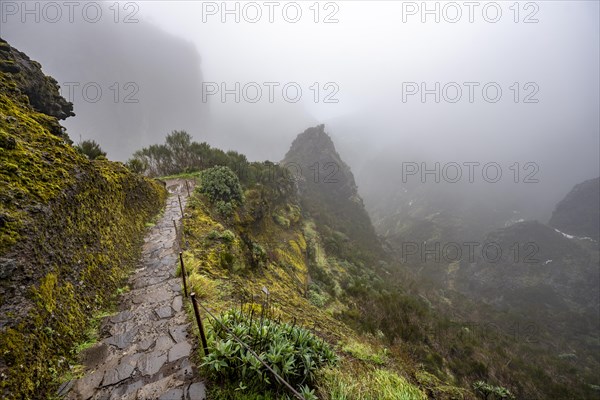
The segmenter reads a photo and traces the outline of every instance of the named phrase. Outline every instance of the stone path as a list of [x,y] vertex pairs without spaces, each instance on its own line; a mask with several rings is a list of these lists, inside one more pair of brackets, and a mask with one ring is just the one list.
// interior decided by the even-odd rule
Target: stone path
[[180,194],[183,203],[188,199],[184,181],[174,180],[166,183],[170,193],[163,217],[146,235],[140,265],[128,282],[131,291],[121,296],[119,313],[105,319],[101,329],[102,340],[83,354],[86,371],[85,376],[74,382],[66,398],[70,400],[117,400],[150,399],[171,400],[205,400],[205,387],[190,359],[193,350],[197,345],[197,339],[188,332],[190,323],[183,307],[183,299],[181,293],[181,280],[175,276],[179,248],[176,242],[176,235],[172,220],[180,221],[180,213],[177,195]]

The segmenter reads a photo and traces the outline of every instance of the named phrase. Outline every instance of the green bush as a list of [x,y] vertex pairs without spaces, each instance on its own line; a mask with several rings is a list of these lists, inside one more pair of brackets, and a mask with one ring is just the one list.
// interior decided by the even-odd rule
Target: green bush
[[89,160],[99,159],[97,158],[102,157],[105,159],[107,153],[102,150],[100,146],[96,141],[92,140],[85,140],[80,142],[74,146],[77,151],[82,154],[86,156]]
[[204,195],[214,204],[219,202],[228,203],[241,204],[243,200],[243,192],[238,177],[230,168],[223,166],[217,166],[203,171],[202,176],[201,183],[198,189]]
[[224,230],[220,235],[220,239],[227,243],[232,243],[235,239],[235,234],[230,230]]
[[265,249],[259,244],[255,242],[252,242],[252,265],[256,266],[257,267],[261,267],[265,265],[267,261],[267,254]]
[[232,203],[227,202],[220,200],[215,203],[215,209],[217,213],[221,216],[225,218],[231,217],[233,214],[234,207]]
[[235,385],[245,392],[249,391],[286,393],[286,389],[262,363],[233,338],[233,334],[245,343],[265,362],[284,379],[300,392],[308,393],[315,380],[316,373],[321,367],[337,364],[338,357],[328,344],[319,339],[306,329],[285,323],[279,323],[259,315],[248,315],[237,310],[230,310],[219,317],[218,322],[214,322],[209,333],[209,355],[204,357],[202,366],[213,378],[222,379],[227,383]]
[[215,240],[220,238],[220,233],[216,230],[212,230],[207,234],[207,238],[210,240]]

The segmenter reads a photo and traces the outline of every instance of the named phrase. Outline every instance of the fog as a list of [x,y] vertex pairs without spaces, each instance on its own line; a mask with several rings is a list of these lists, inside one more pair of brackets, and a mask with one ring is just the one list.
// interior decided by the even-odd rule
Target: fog
[[[101,20],[91,24],[77,8],[70,23],[66,9],[56,23],[52,10],[39,9],[40,21],[22,11],[20,2],[3,1],[0,35],[40,64],[60,82],[98,82],[110,100],[93,103],[74,96],[76,116],[64,122],[72,139],[96,139],[114,160],[126,160],[135,149],[157,142],[172,129],[186,129],[196,140],[245,153],[251,160],[281,160],[294,137],[308,127],[324,122],[342,157],[351,166],[368,208],[373,212],[404,189],[418,186],[424,180],[431,184],[435,176],[402,175],[403,168],[424,163],[432,169],[439,162],[442,191],[461,193],[467,204],[492,200],[528,219],[547,221],[555,205],[576,183],[599,176],[599,3],[586,1],[483,2],[470,6],[463,2],[431,2],[426,6],[435,13],[424,13],[422,2],[362,1],[277,3],[157,1],[106,3]],[[492,184],[479,173],[472,182],[466,182],[466,167],[461,181],[454,185],[442,174],[444,166],[468,162],[500,166],[503,178]],[[139,88],[138,103],[123,103],[124,84],[132,82]],[[111,85],[118,81],[121,91],[115,103]],[[531,172],[537,181],[523,181]]]

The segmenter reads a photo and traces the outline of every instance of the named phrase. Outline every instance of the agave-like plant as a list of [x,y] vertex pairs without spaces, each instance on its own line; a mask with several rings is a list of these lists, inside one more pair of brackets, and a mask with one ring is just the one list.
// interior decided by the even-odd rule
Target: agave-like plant
[[[204,357],[202,365],[207,372],[218,378],[226,378],[240,390],[273,391],[281,394],[284,385],[260,362],[265,362],[283,379],[298,390],[307,399],[315,398],[311,386],[314,382],[316,371],[323,366],[336,364],[338,360],[336,353],[327,343],[319,339],[308,330],[294,324],[282,323],[263,317],[244,313],[238,310],[231,310],[220,315],[209,331],[209,355]],[[235,339],[241,340],[257,354],[260,360]]]

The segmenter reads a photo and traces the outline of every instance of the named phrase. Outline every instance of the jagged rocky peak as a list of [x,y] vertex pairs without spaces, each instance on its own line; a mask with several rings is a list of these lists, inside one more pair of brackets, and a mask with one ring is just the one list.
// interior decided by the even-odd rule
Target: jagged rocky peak
[[548,224],[566,234],[581,237],[588,237],[598,242],[600,234],[600,178],[595,178],[578,184],[568,193],[564,199],[559,202]]
[[[303,209],[318,220],[322,232],[326,237],[333,236],[345,237],[348,241],[339,248],[358,249],[365,254],[381,254],[381,248],[375,232],[358,191],[354,177],[349,167],[340,157],[331,138],[325,131],[324,125],[319,125],[306,130],[295,139],[281,164],[286,170],[296,178]],[[338,255],[348,254],[343,249]]]
[[350,199],[362,205],[362,200],[358,195],[356,183],[350,168],[340,157],[331,138],[325,131],[325,126],[321,124],[307,129],[296,137],[282,162],[283,166],[292,174],[299,179],[299,187],[301,191],[317,186],[321,192]]

